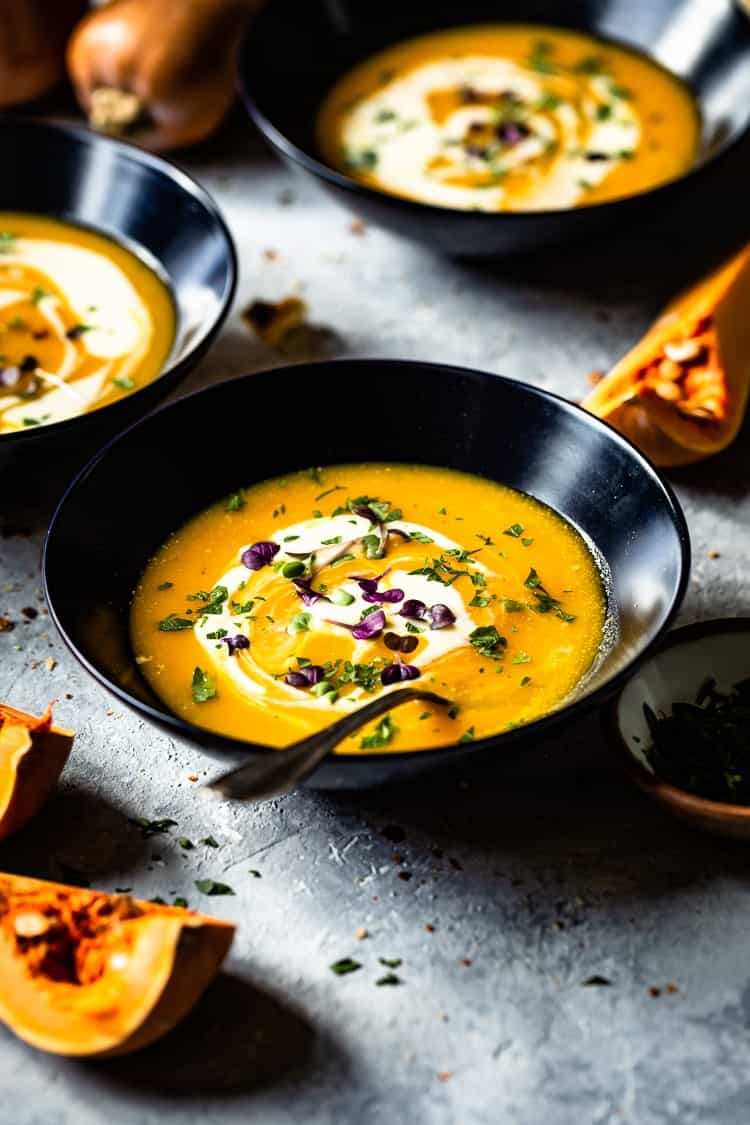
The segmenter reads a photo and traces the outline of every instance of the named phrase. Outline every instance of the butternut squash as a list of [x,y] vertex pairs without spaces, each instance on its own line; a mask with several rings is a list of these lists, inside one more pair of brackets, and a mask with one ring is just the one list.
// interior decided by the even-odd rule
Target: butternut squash
[[98,1057],[128,1053],[144,1047],[167,1033],[188,1013],[217,972],[232,942],[234,927],[229,923],[186,910],[19,876],[0,874],[0,1019],[21,1038],[39,1049],[60,1055]]
[[234,63],[236,51],[247,17],[260,0],[117,0],[89,14],[77,27],[68,45],[67,60],[69,74],[79,101],[95,129],[129,138],[145,148],[162,151],[195,144],[215,131],[231,106],[234,96]]
[[40,719],[0,703],[0,841],[23,827],[37,813],[52,791],[66,763],[73,741],[73,733],[52,726],[51,706]]
[[685,465],[720,452],[732,442],[739,431],[747,404],[750,376],[750,244],[729,261],[673,300],[638,344],[623,357],[582,403],[587,410],[608,421],[638,445],[660,467]]
[[83,0],[54,0],[53,4],[45,0],[0,0],[0,107],[14,106],[39,98],[57,84],[65,75],[65,45],[69,34],[85,7]]

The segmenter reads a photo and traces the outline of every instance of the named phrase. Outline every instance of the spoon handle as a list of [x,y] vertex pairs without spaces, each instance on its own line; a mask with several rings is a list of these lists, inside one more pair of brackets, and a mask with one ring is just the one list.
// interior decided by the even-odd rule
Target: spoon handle
[[382,695],[324,729],[283,749],[254,760],[229,772],[210,782],[204,792],[232,798],[260,800],[288,792],[309,776],[342,739],[373,719],[404,703],[417,700],[449,707],[450,701],[430,691],[412,687],[404,687]]

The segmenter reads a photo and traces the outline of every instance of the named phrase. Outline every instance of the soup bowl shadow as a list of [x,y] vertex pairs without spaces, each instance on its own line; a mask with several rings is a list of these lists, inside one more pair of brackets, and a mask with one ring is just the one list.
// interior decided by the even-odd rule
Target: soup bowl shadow
[[[50,612],[66,643],[85,668],[123,702],[168,732],[212,753],[237,757],[278,752],[258,742],[219,735],[179,719],[151,692],[140,672],[129,640],[129,606],[144,565],[170,534],[198,512],[242,486],[316,465],[374,461],[446,466],[503,483],[536,497],[574,523],[606,561],[612,639],[580,693],[559,709],[527,725],[467,744],[400,754],[330,755],[308,782],[316,788],[354,788],[399,780],[425,771],[531,745],[544,734],[602,702],[647,655],[676,614],[687,584],[690,556],[688,532],[678,502],[651,464],[617,432],[577,407],[542,390],[496,375],[427,363],[385,360],[339,360],[272,369],[217,385],[170,404],[134,425],[100,452],[69,487],[51,522],[43,553],[43,581]],[[378,401],[395,405],[383,424],[361,424],[371,412],[375,388]],[[346,418],[330,403],[348,403]]]
[[213,200],[201,186],[177,166],[129,144],[98,135],[83,128],[12,115],[0,117],[0,148],[13,157],[4,163],[0,184],[0,211],[15,211],[47,216],[91,228],[131,250],[163,279],[171,291],[176,313],[176,337],[161,375],[139,390],[95,411],[58,422],[0,435],[0,467],[36,465],[40,482],[50,478],[46,467],[53,463],[78,469],[102,442],[147,412],[180,383],[209,347],[229,311],[236,286],[237,263],[233,240]]
[[[342,204],[369,221],[453,256],[502,256],[546,250],[575,239],[597,237],[613,227],[641,222],[711,183],[711,173],[750,126],[750,20],[733,0],[653,0],[583,0],[566,4],[556,0],[469,0],[459,6],[446,0],[414,5],[398,0],[381,0],[375,5],[355,0],[313,0],[301,6],[296,0],[269,0],[246,34],[239,61],[240,90],[247,110],[259,131],[289,166],[316,181]],[[698,159],[685,174],[657,188],[608,202],[566,210],[505,213],[457,210],[397,197],[369,187],[328,166],[319,154],[315,133],[316,116],[324,98],[335,82],[360,62],[405,39],[448,28],[500,22],[552,25],[604,37],[647,54],[689,84],[701,115],[702,127]]]

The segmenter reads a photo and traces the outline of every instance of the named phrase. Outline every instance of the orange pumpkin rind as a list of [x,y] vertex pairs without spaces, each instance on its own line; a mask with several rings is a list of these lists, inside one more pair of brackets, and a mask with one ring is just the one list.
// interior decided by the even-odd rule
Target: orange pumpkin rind
[[0,1020],[30,1045],[53,1054],[84,1057],[103,1057],[134,1052],[162,1037],[187,1015],[216,974],[231,946],[234,932],[233,924],[187,910],[60,884],[0,873]]
[[687,464],[720,452],[734,440],[741,425],[747,404],[750,376],[750,245],[730,260],[673,300],[638,344],[623,357],[582,403],[584,408],[611,423],[634,442],[659,466],[670,467]]
[[0,703],[0,840],[4,839],[20,829],[35,815],[46,801],[57,782],[68,758],[74,737],[73,732],[52,726],[51,705],[41,719]]

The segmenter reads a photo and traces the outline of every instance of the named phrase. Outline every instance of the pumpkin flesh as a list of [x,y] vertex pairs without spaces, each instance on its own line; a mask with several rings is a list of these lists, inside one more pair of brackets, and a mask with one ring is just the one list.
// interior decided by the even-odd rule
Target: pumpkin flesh
[[750,299],[750,246],[673,301],[639,343],[612,370],[583,401],[584,408],[608,421],[633,441],[659,466],[668,467],[690,463],[721,451],[733,441],[742,423],[750,385],[750,319],[747,315]]
[[235,929],[231,924],[183,909],[22,877],[0,874],[0,1017],[19,1037],[41,1049],[58,1054],[90,1057],[128,1053],[147,1045],[171,1030],[189,1011],[215,975],[229,949]]
[[53,727],[50,707],[41,719],[0,703],[0,841],[24,826],[39,810],[51,793],[66,763],[74,737],[72,732]]

